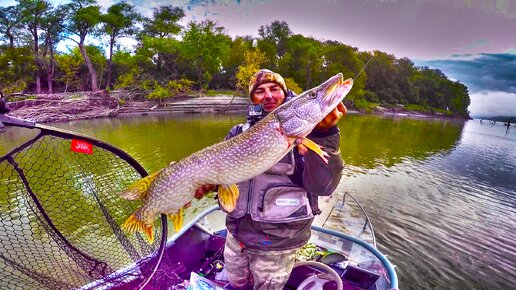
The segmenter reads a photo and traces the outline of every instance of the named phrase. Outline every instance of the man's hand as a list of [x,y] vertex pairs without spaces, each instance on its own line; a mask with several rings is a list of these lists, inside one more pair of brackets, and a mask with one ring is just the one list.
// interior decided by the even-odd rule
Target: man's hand
[[195,197],[196,199],[200,199],[206,194],[215,190],[216,186],[216,185],[209,184],[205,184],[197,189],[195,193]]
[[344,105],[343,103],[339,103],[337,107],[326,116],[322,121],[317,124],[315,128],[319,130],[323,130],[328,129],[336,125],[340,119],[341,118],[347,113],[347,109]]
[[[195,197],[196,199],[200,199],[206,194],[215,190],[216,186],[217,185],[207,184],[198,188],[195,193]],[[189,208],[191,205],[191,201],[184,205],[185,208]]]

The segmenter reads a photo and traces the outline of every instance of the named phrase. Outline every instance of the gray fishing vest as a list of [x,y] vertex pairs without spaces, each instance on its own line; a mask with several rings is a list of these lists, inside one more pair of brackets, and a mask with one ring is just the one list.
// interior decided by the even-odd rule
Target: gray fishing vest
[[268,223],[285,223],[306,220],[313,218],[312,208],[308,199],[306,190],[302,187],[292,182],[289,176],[294,174],[295,166],[295,159],[292,151],[285,156],[285,157],[264,173],[250,180],[238,184],[239,194],[235,210],[227,214],[233,218],[241,218],[248,213],[254,221]]

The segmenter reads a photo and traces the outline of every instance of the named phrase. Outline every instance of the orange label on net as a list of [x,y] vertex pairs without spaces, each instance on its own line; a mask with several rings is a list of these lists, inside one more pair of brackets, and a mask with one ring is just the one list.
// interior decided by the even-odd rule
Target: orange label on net
[[93,154],[93,145],[88,142],[80,140],[74,139],[72,139],[71,148],[72,151],[80,153]]

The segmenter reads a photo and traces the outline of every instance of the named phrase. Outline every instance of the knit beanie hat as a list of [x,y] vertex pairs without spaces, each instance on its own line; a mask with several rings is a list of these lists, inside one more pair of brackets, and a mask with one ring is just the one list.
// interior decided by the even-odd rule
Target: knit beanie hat
[[279,74],[267,69],[261,69],[252,76],[249,83],[249,96],[252,98],[255,90],[259,85],[272,82],[277,84],[281,87],[285,94],[286,96],[287,94],[287,88],[284,80],[282,76]]

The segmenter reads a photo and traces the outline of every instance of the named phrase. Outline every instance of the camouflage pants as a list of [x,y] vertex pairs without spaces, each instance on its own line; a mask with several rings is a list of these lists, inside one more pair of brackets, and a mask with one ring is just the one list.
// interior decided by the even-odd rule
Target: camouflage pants
[[251,285],[257,290],[267,289],[278,290],[282,289],[288,280],[295,261],[295,254],[297,249],[278,251],[261,251],[245,249],[243,252],[240,244],[232,235],[228,233],[226,240],[224,255],[225,263],[225,267],[231,287],[238,289],[245,289]]

